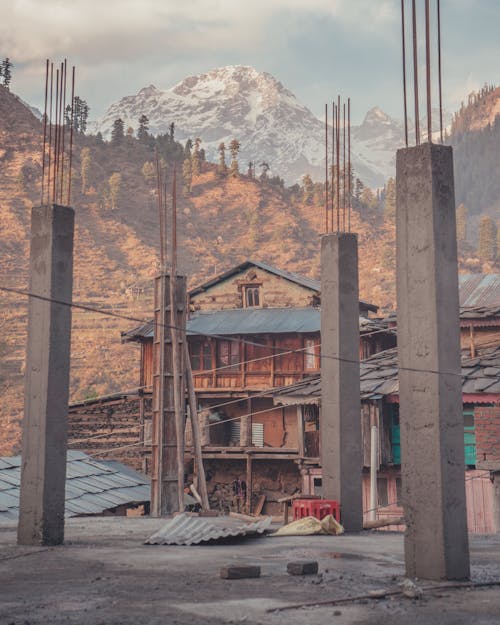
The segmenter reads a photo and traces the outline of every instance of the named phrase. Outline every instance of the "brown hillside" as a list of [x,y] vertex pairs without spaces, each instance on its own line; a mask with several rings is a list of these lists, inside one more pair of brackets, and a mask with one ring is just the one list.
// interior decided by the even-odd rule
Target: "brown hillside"
[[[152,280],[157,270],[158,227],[156,200],[151,181],[147,182],[142,173],[143,164],[154,159],[151,146],[126,137],[122,145],[113,146],[94,137],[77,137],[75,149],[72,204],[76,212],[76,230],[74,268],[74,301],[140,319],[150,318],[152,308]],[[192,196],[179,199],[179,266],[188,275],[191,286],[247,258],[260,260],[313,277],[319,277],[319,237],[324,219],[322,207],[306,205],[278,186],[243,177],[218,179],[214,166],[205,163],[205,171],[193,180]],[[32,204],[40,202],[41,125],[15,97],[0,86],[0,215],[0,257],[1,267],[0,286],[27,287],[29,220]],[[71,400],[77,400],[133,387],[138,381],[138,353],[134,346],[120,344],[120,332],[136,322],[73,310]],[[3,293],[0,320],[2,335],[0,341],[0,383],[3,401],[0,410],[0,455],[17,451],[23,396],[23,371],[26,324],[26,299]],[[360,296],[389,310],[395,302],[394,276],[394,224],[384,222],[377,210],[364,216],[352,215],[352,230],[359,233],[360,269]],[[121,173],[122,180],[115,211],[110,208],[108,178],[115,172]],[[82,193],[81,150],[85,147],[91,152],[87,188]]]

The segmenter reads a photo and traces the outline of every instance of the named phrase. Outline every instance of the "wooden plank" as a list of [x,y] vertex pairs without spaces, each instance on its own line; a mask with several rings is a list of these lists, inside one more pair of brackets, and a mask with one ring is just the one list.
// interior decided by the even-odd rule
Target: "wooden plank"
[[247,455],[246,470],[246,508],[247,512],[251,513],[251,506],[253,487],[252,456],[249,452]]
[[253,514],[257,516],[261,515],[263,507],[265,503],[266,497],[265,495],[261,495],[257,503],[253,512]]
[[297,430],[298,448],[299,456],[305,456],[304,433],[304,423],[303,406],[298,404],[297,409]]

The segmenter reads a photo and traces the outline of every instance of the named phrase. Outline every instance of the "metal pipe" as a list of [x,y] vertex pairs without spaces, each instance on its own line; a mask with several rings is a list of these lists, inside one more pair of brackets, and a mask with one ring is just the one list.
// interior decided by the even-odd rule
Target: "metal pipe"
[[413,62],[414,84],[415,119],[415,125],[416,145],[420,144],[419,112],[418,78],[418,63],[417,40],[416,4],[416,0],[412,0],[412,16],[413,38]]
[[426,52],[426,85],[427,107],[427,126],[428,142],[432,143],[432,116],[431,93],[431,68],[430,45],[430,0],[425,0],[425,30]]
[[405,139],[405,144],[408,148],[408,126],[407,103],[407,98],[406,75],[406,56],[405,33],[405,19],[404,6],[405,0],[401,0],[402,33],[402,47],[403,69],[403,83],[404,105],[404,117]]
[[442,80],[441,57],[441,28],[440,5],[440,0],[437,0],[437,28],[438,50],[438,71],[439,93],[439,105],[440,127],[440,138],[442,144],[444,142],[443,121],[442,93]]
[[378,503],[377,490],[378,453],[378,428],[374,424],[371,428],[370,461],[370,495],[369,516],[369,520],[376,520],[376,515]]

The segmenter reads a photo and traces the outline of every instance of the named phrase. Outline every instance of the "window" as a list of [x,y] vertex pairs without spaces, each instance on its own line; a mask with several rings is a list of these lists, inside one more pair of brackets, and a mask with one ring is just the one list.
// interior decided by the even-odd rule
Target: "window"
[[190,353],[192,369],[195,371],[207,371],[212,369],[212,361],[211,346],[208,341],[197,340],[192,342],[191,345]]
[[319,370],[319,365],[318,350],[319,346],[315,339],[311,338],[306,338],[304,341],[304,366],[305,370]]
[[244,288],[244,307],[260,307],[260,286],[248,286]]
[[240,345],[238,341],[231,341],[223,340],[218,342],[217,359],[217,367],[224,367],[228,370],[238,370],[240,361]]

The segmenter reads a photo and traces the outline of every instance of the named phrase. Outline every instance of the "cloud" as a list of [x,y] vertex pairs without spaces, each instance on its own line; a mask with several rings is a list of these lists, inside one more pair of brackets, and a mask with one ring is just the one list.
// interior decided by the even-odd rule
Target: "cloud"
[[286,28],[286,24],[279,21],[287,16],[312,15],[334,18],[339,26],[356,25],[357,30],[374,30],[394,18],[395,4],[387,0],[269,0],[253,0],[250,4],[231,0],[192,0],[184,2],[174,0],[37,0],[14,0],[2,7],[2,20],[0,24],[0,38],[3,50],[22,64],[31,64],[49,56],[73,56],[90,65],[98,65],[102,59],[122,61],[132,60],[138,56],[154,56],[175,52],[183,54],[237,45],[239,49],[263,44],[263,34],[273,29]]

